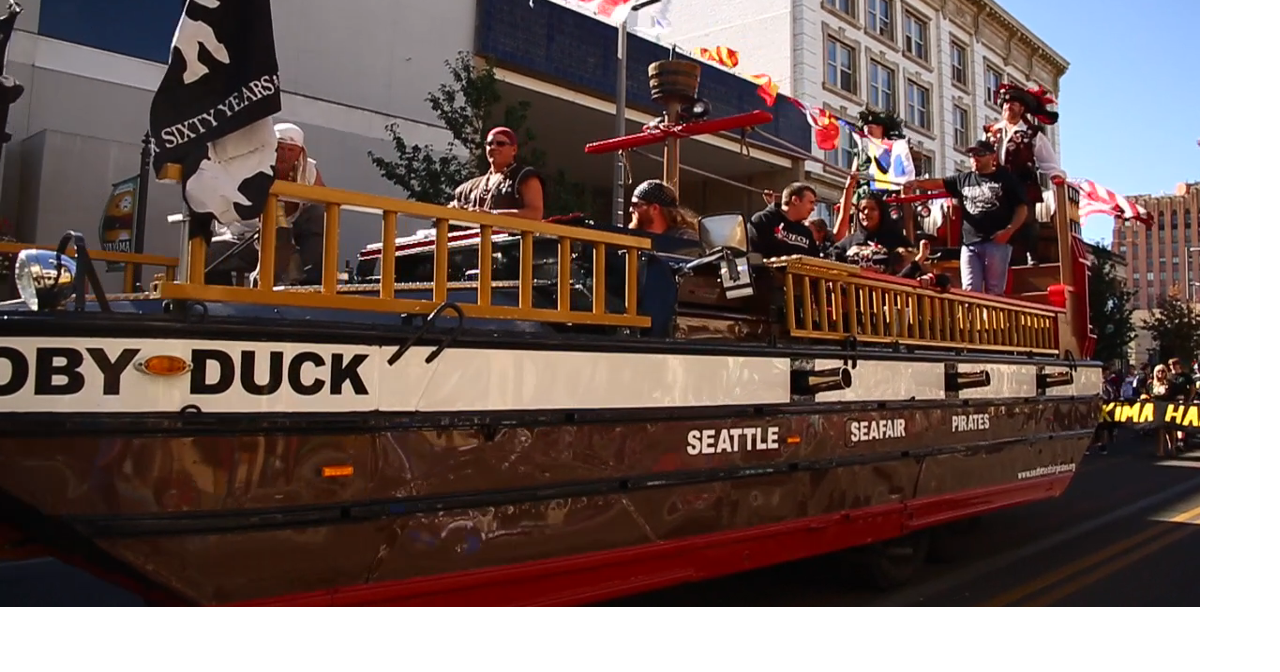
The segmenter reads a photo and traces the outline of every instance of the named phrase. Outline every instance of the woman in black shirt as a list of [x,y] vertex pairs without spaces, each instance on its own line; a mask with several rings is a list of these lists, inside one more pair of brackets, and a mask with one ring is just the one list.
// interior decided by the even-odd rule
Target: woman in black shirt
[[[930,247],[928,241],[922,241],[918,250],[912,248],[899,223],[889,217],[887,204],[873,192],[857,203],[856,228],[831,248],[829,256],[835,260],[877,272],[920,281],[921,286],[944,288],[950,287],[950,278],[944,274],[932,274],[927,269]],[[856,174],[850,174],[837,217],[836,235],[840,235],[849,230],[852,197],[857,185]]]

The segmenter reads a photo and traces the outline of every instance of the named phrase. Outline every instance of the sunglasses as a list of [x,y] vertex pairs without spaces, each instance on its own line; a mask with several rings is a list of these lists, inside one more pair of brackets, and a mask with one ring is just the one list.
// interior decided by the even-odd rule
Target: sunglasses
[[485,143],[487,147],[505,147],[510,145],[512,143],[502,140],[490,140]]

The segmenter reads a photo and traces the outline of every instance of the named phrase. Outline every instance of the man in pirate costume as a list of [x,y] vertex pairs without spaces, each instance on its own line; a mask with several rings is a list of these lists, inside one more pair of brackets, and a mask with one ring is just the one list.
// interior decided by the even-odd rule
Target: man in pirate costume
[[537,220],[543,219],[544,184],[541,177],[535,169],[517,161],[518,143],[514,132],[508,128],[498,127],[491,130],[486,139],[486,154],[491,167],[487,173],[463,183],[456,188],[450,207],[487,212]]
[[[859,149],[854,172],[867,178],[859,180],[852,203],[860,203],[874,194],[881,199],[901,193],[902,183],[916,178],[915,169],[901,119],[894,111],[868,107],[859,112],[853,124],[865,137],[858,137]],[[843,239],[852,232],[837,228],[832,237],[838,241]]]
[[1027,217],[1015,241],[1025,250],[1028,266],[1038,263],[1036,248],[1040,238],[1041,224],[1036,218],[1036,205],[1044,200],[1038,175],[1043,174],[1052,178],[1065,179],[1058,157],[1046,134],[1046,126],[1056,124],[1060,114],[1047,108],[1056,102],[1042,87],[1027,89],[1004,83],[999,90],[999,102],[1002,107],[1002,120],[984,127],[985,139],[996,147],[998,163],[1007,168],[1026,189]]

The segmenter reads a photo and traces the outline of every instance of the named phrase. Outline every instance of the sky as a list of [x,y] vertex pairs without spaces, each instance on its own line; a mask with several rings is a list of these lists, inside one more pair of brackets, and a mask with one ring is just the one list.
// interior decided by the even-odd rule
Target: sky
[[[1200,6],[1198,0],[1075,0],[1065,3],[1036,0],[997,0],[1004,8],[1070,63],[1057,94],[1063,167],[1070,178],[1089,179],[1119,194],[1171,193],[1179,182],[1199,181],[1200,73]],[[1083,222],[1085,240],[1110,243],[1113,219],[1095,215]]]

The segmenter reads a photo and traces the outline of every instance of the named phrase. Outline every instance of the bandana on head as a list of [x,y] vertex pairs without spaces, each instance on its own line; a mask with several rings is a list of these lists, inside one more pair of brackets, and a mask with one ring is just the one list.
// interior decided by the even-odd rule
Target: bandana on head
[[274,125],[275,132],[278,141],[296,145],[300,147],[305,147],[304,138],[304,134],[301,128],[294,124],[285,122]]
[[633,193],[632,201],[634,201],[657,205],[661,207],[678,207],[678,200],[673,189],[659,180],[649,180],[638,185]]

